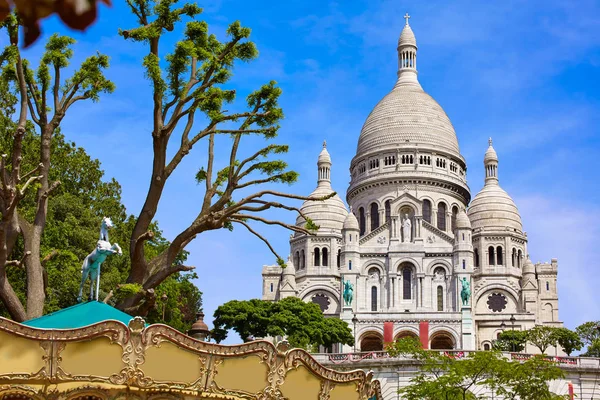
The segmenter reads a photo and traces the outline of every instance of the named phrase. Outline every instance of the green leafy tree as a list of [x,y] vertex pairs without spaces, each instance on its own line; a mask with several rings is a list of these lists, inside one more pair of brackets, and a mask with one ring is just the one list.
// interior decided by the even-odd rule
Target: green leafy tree
[[585,353],[581,354],[584,356],[593,357],[600,357],[600,331],[598,328],[600,325],[600,321],[589,321],[578,326],[575,331],[579,336],[582,341],[587,348]]
[[[236,93],[231,87],[234,64],[241,62],[249,62],[257,57],[257,49],[249,39],[250,29],[235,21],[227,28],[227,40],[221,41],[209,32],[207,23],[196,19],[202,10],[194,3],[187,3],[177,6],[175,0],[126,0],[138,23],[135,27],[120,31],[121,37],[145,45],[148,51],[142,63],[152,88],[152,109],[148,111],[152,121],[151,135],[153,143],[152,175],[144,204],[137,218],[130,241],[131,269],[126,283],[136,285],[142,289],[118,302],[119,308],[143,315],[144,303],[152,300],[152,290],[172,274],[182,271],[191,271],[193,267],[175,262],[178,256],[193,239],[203,232],[223,228],[232,229],[235,224],[242,226],[265,243],[274,254],[279,264],[285,266],[266,238],[256,231],[252,224],[261,223],[280,226],[301,233],[309,233],[317,228],[307,217],[304,227],[265,218],[259,213],[272,209],[282,209],[302,214],[298,208],[282,204],[281,199],[309,199],[304,197],[272,190],[272,183],[290,184],[296,181],[298,173],[288,170],[286,161],[271,158],[288,152],[288,145],[271,144],[253,150],[245,139],[249,136],[257,136],[269,141],[276,137],[283,114],[278,102],[281,91],[274,82],[269,82],[247,96],[245,110],[235,103]],[[199,198],[199,209],[186,228],[174,237],[167,248],[157,255],[147,254],[144,243],[153,238],[151,227],[167,182],[182,161],[200,141],[204,142],[206,164],[198,170],[195,179],[205,192]],[[180,32],[176,28],[183,25],[183,32],[168,54],[162,44],[170,42],[169,32]],[[183,18],[190,20],[183,24]]]
[[580,350],[584,345],[584,344],[577,333],[563,327],[564,328],[554,328],[553,334],[556,341],[569,356],[572,352]]
[[[20,322],[43,314],[46,299],[44,258],[42,244],[43,235],[48,216],[49,198],[55,194],[61,181],[51,179],[50,172],[53,140],[61,123],[74,104],[83,101],[98,101],[102,93],[111,93],[115,85],[104,77],[103,72],[108,66],[108,57],[100,54],[88,57],[74,73],[67,79],[61,74],[68,65],[73,53],[71,49],[74,39],[54,34],[50,37],[38,67],[33,70],[28,61],[22,59],[17,43],[20,23],[13,14],[2,22],[0,33],[6,35],[10,44],[0,54],[0,85],[6,95],[1,103],[6,113],[3,117],[6,144],[0,163],[0,300],[12,318]],[[23,163],[23,142],[28,129],[35,129],[39,136],[39,146],[36,152],[35,162],[30,170]],[[26,275],[23,291],[18,294],[8,276],[10,268],[22,268]],[[34,206],[24,211],[24,205],[27,201]]]
[[551,380],[559,379],[563,377],[562,371],[557,366],[541,357],[535,357],[523,362],[507,360],[498,351],[472,352],[463,358],[454,358],[437,351],[423,350],[417,338],[404,338],[389,346],[387,350],[393,356],[403,356],[412,357],[420,366],[420,371],[411,380],[411,384],[398,391],[405,400],[456,400],[477,399],[471,391],[476,386],[485,387],[493,393],[505,399],[538,400],[553,400],[567,398],[550,392],[548,384]]
[[528,335],[527,331],[513,330],[508,330],[501,333],[498,338],[494,343],[494,349],[501,351],[514,352],[520,352],[524,350],[526,344],[528,339]]
[[218,307],[214,314],[214,328],[211,335],[218,343],[226,338],[228,330],[232,329],[239,334],[244,341],[251,337],[286,337],[292,346],[304,348],[321,345],[328,347],[336,343],[352,345],[354,341],[351,330],[345,322],[336,318],[326,318],[317,304],[304,302],[296,297],[289,297],[276,302],[255,299],[244,301],[232,300]]
[[557,345],[557,338],[555,334],[555,328],[547,326],[539,325],[527,331],[528,338],[528,342],[539,349],[543,355],[548,348],[549,347]]
[[[98,160],[92,159],[83,149],[66,140],[60,132],[55,132],[52,144],[53,161],[49,172],[51,180],[61,182],[54,192],[48,207],[48,214],[41,244],[44,273],[44,288],[46,296],[43,313],[49,313],[75,304],[81,277],[81,266],[83,258],[93,250],[98,236],[99,222],[102,216],[109,216],[116,226],[111,234],[112,241],[123,242],[130,236],[135,222],[133,217],[126,217],[125,209],[121,202],[121,187],[114,179],[106,182],[102,180],[104,174]],[[157,304],[148,312],[147,321],[165,323],[185,332],[196,319],[196,312],[201,309],[201,292],[191,283],[196,274],[174,274],[157,287]],[[125,281],[129,268],[129,260],[126,256],[108,259],[103,265],[100,290],[102,299],[112,304],[130,288],[119,285]],[[22,152],[22,163],[27,169],[35,165],[40,144],[40,136],[32,129],[28,129],[23,139]],[[7,272],[7,276],[19,298],[24,302],[26,298],[26,271],[22,268],[10,267]],[[149,253],[157,253],[169,244],[155,225],[155,238],[146,244]],[[10,143],[12,131],[6,128],[6,123],[10,123],[10,119],[0,119],[0,150],[5,150]],[[19,211],[28,216],[35,211],[34,195],[23,197]],[[18,242],[13,251],[18,256],[22,255],[22,245]],[[4,306],[0,302],[0,316],[10,316]],[[109,294],[111,289],[118,287],[114,296]],[[181,262],[185,261],[186,253],[181,254]]]

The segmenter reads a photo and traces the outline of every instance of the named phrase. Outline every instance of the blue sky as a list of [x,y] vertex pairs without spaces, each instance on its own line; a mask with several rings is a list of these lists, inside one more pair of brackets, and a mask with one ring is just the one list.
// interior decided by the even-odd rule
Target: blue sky
[[[281,103],[286,114],[278,141],[292,146],[287,161],[301,174],[299,182],[287,190],[308,195],[316,185],[316,159],[325,138],[333,160],[332,181],[343,199],[349,178],[348,165],[354,154],[361,126],[374,105],[393,87],[397,66],[395,46],[407,11],[419,46],[419,79],[424,89],[442,105],[456,128],[462,155],[467,159],[469,183],[473,197],[483,185],[482,159],[491,135],[500,158],[500,184],[517,202],[529,240],[529,251],[534,262],[559,258],[560,317],[570,329],[587,320],[598,319],[599,286],[600,190],[596,173],[600,165],[600,100],[600,4],[595,1],[513,1],[491,2],[447,1],[318,1],[314,0],[264,1],[211,0],[203,15],[213,32],[222,38],[228,23],[237,20],[250,27],[261,56],[254,63],[238,65],[232,82],[240,98],[274,78],[283,89]],[[62,124],[65,135],[101,161],[107,177],[114,177],[123,185],[123,198],[129,212],[137,215],[146,194],[151,164],[151,126],[150,87],[140,66],[146,47],[125,41],[117,35],[117,29],[135,27],[135,22],[122,2],[117,0],[112,8],[101,7],[100,21],[85,34],[69,32],[52,19],[43,24],[44,38],[25,54],[32,59],[40,55],[43,39],[55,31],[71,34],[77,39],[75,63],[98,50],[112,57],[108,76],[116,83],[117,91],[96,104],[75,107]],[[191,265],[196,265],[207,316],[227,300],[261,297],[261,267],[275,261],[267,248],[240,227],[233,232],[204,233],[188,246]],[[168,183],[157,218],[168,239],[173,237],[198,213],[201,191],[194,181],[194,174],[205,160],[203,146],[195,149]],[[260,227],[281,254],[288,253],[288,232],[276,228]],[[293,214],[274,213],[272,217],[295,221]],[[164,43],[164,49],[180,36],[177,30]]]

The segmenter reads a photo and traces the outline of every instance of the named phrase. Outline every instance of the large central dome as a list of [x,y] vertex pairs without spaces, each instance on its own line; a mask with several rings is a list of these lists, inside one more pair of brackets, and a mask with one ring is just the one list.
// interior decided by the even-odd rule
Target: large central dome
[[358,143],[357,154],[364,154],[373,150],[395,148],[399,146],[411,146],[417,144],[444,151],[460,157],[457,137],[451,122],[441,106],[423,90],[417,79],[417,45],[415,36],[407,20],[398,42],[398,54],[399,62],[398,79],[392,91],[388,94],[377,104],[368,117],[361,131]]
[[424,91],[418,82],[405,81],[399,80],[392,91],[383,98],[375,107],[368,117],[361,131],[358,143],[357,153],[363,154],[372,150],[388,147],[396,147],[400,144],[410,143],[427,145],[456,155],[460,154],[457,137],[453,127],[448,117],[440,105]]

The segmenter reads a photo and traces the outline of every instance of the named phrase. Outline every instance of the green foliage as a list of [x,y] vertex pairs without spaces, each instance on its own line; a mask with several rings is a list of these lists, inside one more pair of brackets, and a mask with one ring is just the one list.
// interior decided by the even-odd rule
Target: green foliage
[[539,325],[527,331],[529,344],[530,343],[536,347],[544,354],[548,347],[557,345],[557,339],[554,333],[555,329],[548,326]]
[[578,334],[568,329],[563,327],[564,328],[554,328],[553,336],[556,343],[562,347],[565,352],[569,355],[574,351],[580,350],[584,345]]
[[589,321],[578,326],[575,331],[585,346],[587,346],[586,352],[582,354],[582,356],[595,357],[600,357],[600,330],[597,328],[600,327],[600,321]]
[[566,398],[551,393],[548,386],[549,381],[563,378],[562,371],[557,366],[541,357],[534,357],[523,362],[515,361],[509,361],[496,351],[472,352],[463,358],[453,358],[436,351],[423,350],[417,338],[404,338],[389,346],[388,351],[392,356],[405,356],[415,358],[420,364],[420,372],[411,379],[411,384],[399,391],[403,399],[410,400],[461,400],[477,398],[469,391],[477,386],[486,387],[494,393],[505,399],[537,400],[544,399],[552,400]]
[[218,307],[214,314],[214,328],[211,336],[219,342],[226,338],[228,329],[232,329],[239,334],[244,341],[250,337],[286,337],[292,346],[303,348],[322,345],[328,347],[336,343],[353,344],[354,340],[350,329],[346,323],[336,318],[328,318],[324,317],[318,305],[314,303],[306,303],[296,297],[289,297],[276,302],[255,299],[246,301],[230,301]]
[[528,335],[527,331],[513,330],[506,330],[499,335],[498,339],[494,343],[494,349],[501,351],[514,352],[520,352],[524,350],[526,344],[528,339]]

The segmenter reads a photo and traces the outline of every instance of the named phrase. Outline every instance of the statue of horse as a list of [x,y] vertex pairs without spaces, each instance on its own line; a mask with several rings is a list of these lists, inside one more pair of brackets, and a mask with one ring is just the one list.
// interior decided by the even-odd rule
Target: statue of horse
[[[117,243],[111,245],[109,239],[108,230],[113,227],[112,221],[108,218],[104,217],[101,224],[100,235],[96,248],[84,259],[82,267],[82,279],[80,284],[79,293],[77,298],[78,302],[82,302],[82,293],[84,284],[88,277],[90,278],[90,293],[89,300],[94,299],[98,301],[100,270],[101,265],[110,254],[117,254],[121,255],[122,251],[120,247]],[[94,291],[94,285],[95,287],[95,294]]]
[[343,298],[346,306],[350,306],[352,302],[353,296],[353,289],[352,285],[348,279],[344,284]]
[[462,287],[460,294],[462,300],[463,306],[467,306],[471,295],[470,284],[467,279],[464,276],[461,281]]

